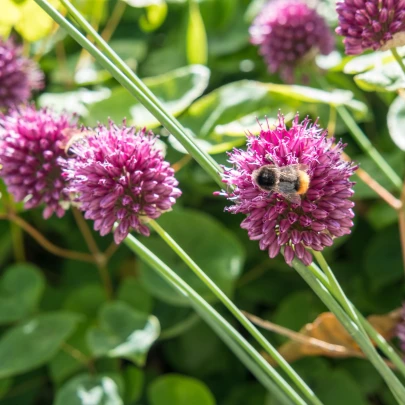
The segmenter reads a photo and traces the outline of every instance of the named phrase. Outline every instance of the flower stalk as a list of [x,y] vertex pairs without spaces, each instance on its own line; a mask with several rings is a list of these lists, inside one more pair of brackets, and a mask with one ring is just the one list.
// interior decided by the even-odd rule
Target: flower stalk
[[151,221],[150,225],[158,234],[179,257],[225,306],[263,348],[279,365],[300,390],[302,393],[311,404],[318,405],[321,403],[314,393],[288,363],[260,332],[226,295],[204,272],[178,244],[156,221]]

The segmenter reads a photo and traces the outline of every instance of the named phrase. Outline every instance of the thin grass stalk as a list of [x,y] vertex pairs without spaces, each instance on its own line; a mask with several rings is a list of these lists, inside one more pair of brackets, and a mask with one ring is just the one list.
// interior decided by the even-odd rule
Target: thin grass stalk
[[[290,400],[294,404],[305,405],[306,403],[274,368],[269,365],[264,359],[233,327],[222,316],[185,282],[170,268],[132,235],[128,235],[125,241],[126,245],[142,260],[150,266],[161,276],[171,284],[175,286],[176,290],[188,298],[195,308],[207,317],[216,325],[216,330],[222,329],[223,333],[220,337],[223,338],[226,333],[227,337],[225,341],[234,340],[233,349],[237,344],[255,365],[250,371],[255,374],[260,368],[260,382],[264,377],[268,383],[265,385],[270,388],[275,384]],[[250,367],[253,363],[248,362]],[[242,359],[247,359],[244,355]]]
[[[159,120],[185,148],[201,166],[218,184],[222,186],[221,178],[219,174],[220,168],[210,156],[198,147],[191,137],[189,136],[173,123],[173,118],[161,105],[157,105],[149,98],[150,90],[148,95],[145,90],[138,87],[107,57],[90,41],[53,7],[49,4],[47,0],[35,0],[36,3],[62,27],[68,32],[70,36],[91,54],[104,68],[108,70],[117,81],[125,88]],[[98,40],[103,40],[99,36]],[[141,81],[137,78],[140,83]]]
[[[395,366],[400,373],[405,377],[405,364],[402,358],[398,355],[394,349],[386,340],[381,334],[377,332],[374,328],[362,314],[356,309],[355,310],[364,328],[370,337],[377,345],[377,346],[387,357]],[[307,267],[315,277],[332,293],[332,289],[326,276],[319,268],[313,263]]]
[[405,404],[405,388],[401,383],[397,377],[378,354],[367,336],[363,334],[359,328],[350,318],[342,308],[341,306],[319,279],[317,279],[309,269],[298,259],[294,259],[292,265],[301,276],[309,285],[322,301],[337,318],[357,343],[370,361],[382,377],[400,404]]
[[321,405],[321,403],[315,394],[295,371],[291,366],[249,320],[237,307],[232,301],[205,273],[181,247],[157,222],[152,220],[149,224],[167,244],[210,290],[226,307],[251,335],[262,347],[278,364],[293,382],[311,404]]

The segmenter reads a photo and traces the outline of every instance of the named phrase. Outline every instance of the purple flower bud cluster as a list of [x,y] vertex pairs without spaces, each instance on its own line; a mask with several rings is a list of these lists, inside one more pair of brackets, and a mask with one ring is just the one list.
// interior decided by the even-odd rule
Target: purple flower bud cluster
[[168,162],[164,161],[163,154],[156,146],[156,139],[151,132],[147,133],[144,129],[136,133],[134,127],[119,127],[110,122],[110,127],[99,126],[96,130],[72,145],[71,150],[76,157],[68,159],[64,175],[69,184],[68,191],[74,195],[75,200],[79,205],[79,209],[83,211],[86,219],[94,220],[94,229],[100,232],[102,236],[111,233],[114,223],[118,224],[114,232],[114,240],[118,245],[132,229],[148,237],[149,229],[145,224],[148,219],[156,219],[165,211],[170,210],[182,192],[177,188],[178,183],[174,176],[174,171]]
[[[233,214],[242,213],[248,216],[241,222],[241,227],[247,230],[250,240],[259,240],[260,250],[267,250],[270,258],[275,258],[283,246],[285,259],[290,265],[295,256],[301,260],[308,266],[313,258],[307,248],[319,251],[333,244],[333,239],[351,233],[354,203],[348,199],[353,195],[353,183],[350,179],[356,167],[342,159],[342,152],[345,145],[340,142],[334,145],[334,138],[327,138],[327,132],[320,129],[316,124],[311,126],[308,117],[300,124],[298,114],[295,118],[290,129],[286,127],[283,116],[279,114],[279,122],[275,129],[262,129],[258,136],[248,135],[247,150],[234,149],[229,155],[229,162],[233,164],[233,168],[225,168],[223,181],[233,190],[221,193],[235,204],[226,209]],[[257,186],[252,175],[255,170],[270,164],[281,167],[294,164],[307,165],[310,181],[308,190],[301,198],[300,204],[292,203],[278,193],[264,191]]]
[[0,38],[0,108],[10,108],[26,102],[31,98],[32,91],[42,89],[44,84],[44,76],[34,61],[22,56],[22,47],[15,44],[12,39],[5,41]]
[[54,115],[47,109],[37,110],[31,106],[11,110],[6,114],[0,115],[0,176],[4,181],[9,191],[14,197],[16,201],[23,201],[26,209],[34,208],[45,203],[43,215],[46,220],[54,213],[61,218],[64,214],[63,202],[68,199],[63,191],[65,184],[62,178],[62,169],[58,161],[63,155],[64,130],[72,127],[72,117],[64,114],[59,116]]
[[287,82],[292,82],[294,70],[298,65],[312,60],[317,53],[328,55],[334,48],[335,40],[326,22],[316,11],[308,6],[305,1],[293,0],[275,0],[268,3],[256,18],[250,28],[251,42],[259,47],[259,52],[264,58],[271,73],[279,71],[283,79]]
[[405,0],[344,0],[337,3],[337,12],[339,16],[339,25],[336,30],[336,33],[344,37],[345,50],[348,55],[354,55],[359,54],[368,49],[379,50],[377,49],[386,50],[396,46],[405,45]]

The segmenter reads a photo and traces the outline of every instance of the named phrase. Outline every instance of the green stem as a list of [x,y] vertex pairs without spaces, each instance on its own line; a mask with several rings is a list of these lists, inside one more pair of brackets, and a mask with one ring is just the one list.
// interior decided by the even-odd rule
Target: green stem
[[75,20],[87,33],[92,35],[96,43],[106,53],[107,57],[89,40],[82,34],[65,18],[53,7],[49,4],[47,0],[35,0],[37,4],[41,7],[62,27],[106,69],[112,74],[114,78],[147,108],[167,129],[176,138],[201,166],[219,185],[223,185],[220,175],[221,169],[211,156],[204,151],[200,149],[182,126],[171,114],[167,112],[162,104],[156,97],[125,63],[100,36],[74,7],[68,0],[60,0]]
[[13,249],[16,262],[24,262],[25,260],[24,242],[23,233],[22,229],[13,222],[10,222],[10,229]]
[[405,75],[405,65],[402,58],[399,54],[396,48],[391,48],[391,52],[394,57],[398,63],[402,70]]
[[[378,347],[396,367],[401,373],[405,378],[405,364],[403,360],[381,334],[379,334],[363,315],[356,309],[356,313],[360,320],[364,328],[373,341],[377,344]],[[317,279],[333,294],[333,291],[325,274],[313,263],[307,267]]]
[[266,351],[279,365],[302,392],[311,404],[322,404],[314,393],[306,384],[290,365],[259,331],[237,307],[229,298],[205,273],[164,229],[156,222],[152,220],[148,223],[168,245],[212,292],[227,308]]
[[337,106],[336,108],[338,113],[344,122],[354,138],[357,143],[360,147],[374,162],[381,170],[391,182],[399,192],[402,188],[402,182],[400,178],[382,156],[375,148],[370,141],[344,106]]
[[400,404],[405,404],[405,389],[397,377],[378,354],[367,336],[363,334],[359,328],[343,310],[339,303],[335,299],[321,281],[315,277],[303,263],[295,258],[292,263],[293,266],[309,285],[322,301],[337,318],[353,338],[388,385]]
[[227,343],[231,340],[249,354],[250,360],[254,360],[255,366],[252,372],[259,369],[265,373],[260,374],[263,379],[266,377],[266,381],[271,381],[271,385],[275,382],[285,395],[295,404],[306,405],[302,399],[275,369],[269,365],[259,353],[211,306],[170,268],[153,253],[134,237],[132,235],[128,235],[125,242],[130,249],[142,260],[154,269],[181,293],[188,297],[194,308],[198,309],[199,314],[210,319],[210,323],[215,324],[215,328],[224,332],[221,336],[223,338],[226,336]]

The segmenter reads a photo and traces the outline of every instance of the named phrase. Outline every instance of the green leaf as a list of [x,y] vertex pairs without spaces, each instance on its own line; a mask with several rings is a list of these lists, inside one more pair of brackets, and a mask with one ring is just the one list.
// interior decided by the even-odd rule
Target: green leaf
[[396,61],[373,69],[361,74],[355,76],[354,79],[357,85],[362,89],[366,91],[391,92],[405,88],[405,80],[404,73]]
[[198,4],[195,0],[190,0],[189,5],[188,27],[187,30],[187,57],[189,64],[200,64],[204,65],[207,64],[208,53],[207,42],[207,37],[205,29],[204,22],[202,18]]
[[331,405],[353,404],[360,405],[367,405],[368,402],[353,377],[343,370],[330,370],[326,373],[318,376],[317,382],[315,390],[319,398],[324,404]]
[[371,287],[374,291],[378,291],[389,285],[401,281],[403,276],[401,250],[397,227],[394,226],[376,234],[365,250],[365,254],[364,265]]
[[145,14],[140,17],[139,24],[141,29],[146,32],[151,32],[159,28],[164,22],[166,18],[168,10],[167,4],[164,1],[158,4],[151,4],[145,8]]
[[128,366],[125,370],[123,376],[125,384],[125,403],[129,403],[131,404],[137,401],[142,395],[143,390],[144,386],[144,379],[145,379],[143,371],[133,366]]
[[26,263],[20,263],[7,268],[0,282],[0,324],[5,324],[18,321],[23,319],[32,313],[36,308],[43,293],[45,286],[45,282],[42,273],[36,266]]
[[85,374],[78,375],[63,385],[56,395],[54,405],[123,405],[123,401],[120,396],[117,383],[110,376],[96,375],[93,376]]
[[99,309],[106,300],[106,294],[102,287],[98,284],[88,284],[77,288],[72,291],[68,296],[66,300],[63,305],[63,309],[68,311],[75,312],[85,315],[87,318],[91,319],[96,317]]
[[8,330],[0,339],[0,378],[8,377],[31,370],[40,366],[52,359],[58,351],[61,344],[71,335],[80,319],[78,315],[66,312],[54,312],[40,315],[34,318]]
[[145,289],[138,280],[134,277],[130,277],[125,279],[124,279],[119,288],[117,294],[117,299],[126,303],[130,305],[134,309],[146,313],[151,313],[153,304],[153,299],[149,293]]
[[159,322],[156,317],[133,310],[129,305],[122,302],[117,301],[107,303],[101,308],[99,316],[99,326],[90,329],[87,336],[88,345],[95,356],[100,357],[125,358],[130,360],[140,366],[144,365],[148,351],[159,335],[160,329]]
[[405,134],[404,130],[405,126],[405,100],[401,97],[397,97],[391,105],[389,109],[387,117],[389,133],[393,141],[401,150],[405,150]]
[[66,111],[78,114],[83,117],[87,116],[89,106],[94,103],[97,103],[110,97],[111,91],[105,87],[98,90],[90,90],[82,88],[72,92],[54,93],[44,93],[39,97],[38,102],[40,106],[45,107],[52,106],[53,110],[60,113]]
[[175,374],[170,374],[159,377],[151,383],[148,389],[148,396],[150,404],[151,405],[215,405],[215,401],[214,397],[208,388],[203,382],[193,378]]
[[396,210],[390,206],[384,201],[380,200],[373,204],[369,209],[367,213],[367,218],[370,223],[376,230],[380,230],[384,228],[397,222],[398,220],[398,214]]
[[[265,117],[276,118],[279,108],[282,112],[295,111],[309,103],[317,104],[346,105],[363,116],[367,113],[367,107],[361,102],[353,99],[353,93],[349,91],[337,90],[330,92],[303,86],[265,83],[254,81],[243,80],[225,85],[216,89],[193,103],[181,119],[182,124],[187,128],[192,131],[199,146],[211,153],[219,153],[238,145],[230,145],[230,142],[238,141],[235,137],[239,136],[239,142],[245,139],[245,129],[251,122],[254,129],[259,128],[257,122],[252,122],[254,118],[263,119]],[[169,140],[174,148],[185,154],[184,148],[171,136]]]
[[[145,79],[144,82],[149,88],[160,100],[171,114],[177,116],[183,112],[193,101],[203,93],[208,84],[210,72],[206,67],[199,65],[194,65],[186,67],[180,68],[162,75]],[[89,109],[89,114],[85,121],[89,125],[95,125],[98,121],[105,122],[108,116],[116,122],[121,122],[125,115],[129,120],[130,124],[139,127],[145,126],[149,128],[156,127],[160,125],[156,118],[150,113],[122,87],[117,87],[112,90],[111,97],[100,102],[92,104]]]
[[[244,260],[244,250],[237,238],[220,223],[211,217],[198,211],[177,209],[172,212],[166,214],[159,219],[159,223],[216,284],[220,288],[228,295],[233,294],[234,284],[241,272]],[[141,241],[154,252],[186,282],[202,296],[211,301],[215,300],[214,296],[208,289],[163,241],[156,234]],[[180,294],[163,279],[145,264],[140,264],[141,281],[153,295],[173,305],[189,305],[189,300]]]

